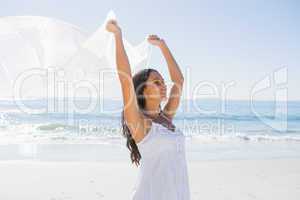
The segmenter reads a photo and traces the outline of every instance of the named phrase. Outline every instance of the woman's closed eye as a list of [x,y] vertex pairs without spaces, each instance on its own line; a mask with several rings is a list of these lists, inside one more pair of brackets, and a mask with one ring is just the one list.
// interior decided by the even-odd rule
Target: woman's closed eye
[[158,86],[163,85],[163,82],[160,80],[155,80],[152,82]]

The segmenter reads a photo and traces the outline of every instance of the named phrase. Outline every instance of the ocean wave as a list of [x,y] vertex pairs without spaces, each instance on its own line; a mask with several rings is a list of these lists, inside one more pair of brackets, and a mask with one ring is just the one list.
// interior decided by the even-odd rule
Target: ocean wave
[[[37,126],[27,125],[21,125],[13,127],[9,127],[9,129],[3,130],[0,131],[0,144],[29,142],[38,143],[101,143],[122,142],[125,140],[121,133],[121,129],[116,127],[108,128],[110,127],[99,127],[98,129],[92,128],[74,130],[74,127],[70,127],[60,124],[42,124]],[[186,138],[192,141],[203,143],[220,142],[300,142],[300,134],[299,132],[291,134],[269,133],[268,134],[263,132],[259,133],[240,132],[236,133],[210,134],[189,133],[183,129]]]
[[262,119],[266,119],[270,120],[279,121],[285,120],[292,121],[300,121],[300,116],[296,115],[286,115],[288,116],[282,115],[276,115],[278,116],[270,115],[257,116],[255,115],[243,115],[223,114],[216,114],[212,115],[198,114],[184,114],[176,116],[176,119],[181,120],[179,119],[194,120],[220,120],[241,121],[258,121]]
[[43,124],[36,127],[36,130],[45,131],[62,131],[75,129],[75,127],[73,126],[68,126],[64,124],[55,123],[53,124]]
[[230,135],[225,135],[227,134],[221,135],[195,135],[188,137],[193,140],[205,142],[223,142],[234,141],[253,142],[300,142],[300,135],[266,135],[268,134],[253,135],[238,133],[240,134]]
[[[8,113],[0,113],[0,124],[6,123],[23,122],[31,122],[33,123],[38,121],[41,122],[49,120],[58,120],[65,121],[71,118],[75,120],[84,120],[88,121],[103,120],[113,120],[120,121],[120,114],[103,114],[91,113],[85,114],[71,113],[73,114],[67,113],[43,113],[31,114],[19,112],[10,112]],[[276,116],[270,115],[259,116],[253,115],[220,114],[194,114],[178,113],[175,119],[176,121],[187,120],[195,121],[196,120],[200,121],[211,120],[211,121],[218,120],[232,121],[251,122],[255,122],[264,120],[275,121],[273,122],[280,121],[284,121],[286,120],[290,122],[300,122],[300,115],[280,115]]]

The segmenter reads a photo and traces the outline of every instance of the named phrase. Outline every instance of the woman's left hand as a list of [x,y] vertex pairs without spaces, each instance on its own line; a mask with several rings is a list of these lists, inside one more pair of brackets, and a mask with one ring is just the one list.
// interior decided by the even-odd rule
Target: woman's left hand
[[164,40],[160,38],[156,35],[149,35],[147,40],[148,40],[149,43],[155,46],[159,46],[163,44],[164,42]]

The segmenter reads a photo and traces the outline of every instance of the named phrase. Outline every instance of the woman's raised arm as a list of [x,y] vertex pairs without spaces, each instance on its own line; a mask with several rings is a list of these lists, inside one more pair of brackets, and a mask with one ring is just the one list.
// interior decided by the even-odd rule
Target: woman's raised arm
[[124,111],[124,117],[127,125],[133,138],[134,138],[135,142],[139,142],[144,136],[145,132],[145,119],[143,115],[140,111],[137,102],[136,93],[135,93],[129,61],[125,50],[122,37],[122,33],[120,28],[115,20],[111,20],[107,22],[106,28],[109,32],[113,33],[115,38],[116,52],[116,60],[118,75],[121,85],[122,93],[123,97]]
[[168,118],[172,119],[176,113],[177,110],[179,106],[180,100],[182,94],[182,90],[184,81],[184,78],[182,73],[177,63],[167,45],[164,40],[160,39],[157,35],[151,35],[148,37],[148,41],[152,44],[159,47],[167,63],[170,76],[171,79],[173,83],[168,100],[164,108],[163,107],[163,111],[167,116]]

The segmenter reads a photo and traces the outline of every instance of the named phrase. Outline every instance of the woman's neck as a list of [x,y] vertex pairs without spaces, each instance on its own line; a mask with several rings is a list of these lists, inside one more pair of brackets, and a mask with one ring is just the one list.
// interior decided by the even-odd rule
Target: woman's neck
[[158,105],[152,104],[147,104],[147,102],[144,110],[148,116],[153,117],[151,118],[155,118],[158,117],[161,111],[161,108],[159,103]]

